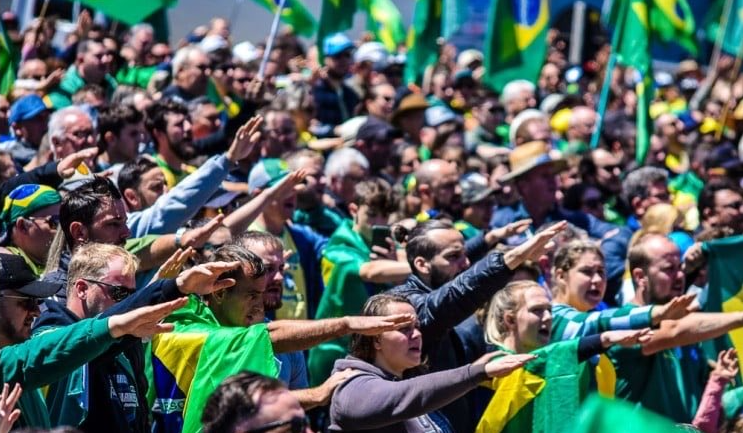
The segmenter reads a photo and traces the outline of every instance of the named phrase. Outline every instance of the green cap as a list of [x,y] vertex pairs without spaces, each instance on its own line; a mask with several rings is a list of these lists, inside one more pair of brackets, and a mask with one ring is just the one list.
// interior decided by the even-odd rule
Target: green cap
[[248,178],[249,194],[253,195],[258,190],[273,186],[277,182],[290,173],[289,167],[287,162],[281,159],[275,158],[267,158],[259,161],[251,170]]

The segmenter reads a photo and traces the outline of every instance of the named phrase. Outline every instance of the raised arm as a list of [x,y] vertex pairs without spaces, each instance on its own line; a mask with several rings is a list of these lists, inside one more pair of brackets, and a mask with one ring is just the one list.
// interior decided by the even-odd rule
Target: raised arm
[[662,322],[659,328],[655,331],[652,340],[642,347],[643,355],[650,355],[666,349],[700,342],[721,336],[732,330],[743,326],[743,312],[733,312],[729,313],[693,313],[679,320]]

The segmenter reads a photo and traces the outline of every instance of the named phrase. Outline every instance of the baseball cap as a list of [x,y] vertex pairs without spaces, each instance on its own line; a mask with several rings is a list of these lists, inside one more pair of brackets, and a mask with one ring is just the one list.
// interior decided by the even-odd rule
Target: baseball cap
[[286,161],[276,158],[267,158],[259,161],[251,170],[248,178],[249,194],[254,194],[257,190],[271,187],[284,177],[290,173],[289,167]]
[[343,52],[354,48],[354,44],[345,34],[341,33],[336,33],[328,36],[324,39],[323,44],[323,51],[326,56],[332,57],[337,55]]
[[460,180],[460,186],[462,190],[461,199],[462,197],[462,204],[469,205],[477,203],[485,199],[493,194],[495,190],[489,186],[488,181],[481,173],[466,173]]
[[457,115],[451,110],[445,107],[436,105],[430,107],[425,110],[425,117],[426,125],[433,127],[436,127],[448,122],[452,122],[457,121]]
[[44,103],[41,97],[35,94],[31,94],[22,97],[11,105],[8,120],[9,124],[32,119],[41,113],[47,110],[48,108]]
[[374,41],[361,44],[355,52],[354,55],[354,60],[356,63],[365,62],[371,63],[374,69],[378,71],[382,70],[388,66],[390,56],[384,45],[379,42]]
[[377,118],[370,116],[367,121],[367,122],[360,126],[355,139],[367,142],[375,141],[378,142],[384,142],[393,140],[393,139],[401,137],[400,131],[395,128],[390,124]]
[[11,289],[28,296],[39,298],[45,298],[54,295],[63,287],[62,284],[42,281],[37,280],[35,276],[23,259],[19,256],[11,254],[0,254],[0,286],[4,289]]

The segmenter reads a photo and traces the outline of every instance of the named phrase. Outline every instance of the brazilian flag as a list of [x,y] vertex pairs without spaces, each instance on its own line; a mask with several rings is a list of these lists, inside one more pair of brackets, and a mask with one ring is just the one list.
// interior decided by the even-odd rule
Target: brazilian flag
[[650,26],[654,34],[660,41],[665,43],[674,42],[679,44],[691,54],[696,57],[698,49],[695,33],[696,29],[695,22],[692,12],[687,0],[653,0],[650,12]]
[[406,83],[420,83],[427,68],[438,60],[439,52],[438,40],[442,33],[442,14],[443,0],[417,0],[414,13],[413,22],[408,33],[407,45],[408,51],[404,77]]
[[[317,27],[317,23],[315,19],[306,7],[298,0],[286,0],[284,8],[281,15],[281,20],[292,28],[295,33],[302,36],[310,37],[314,34]],[[254,0],[274,15],[278,7],[279,0]]]
[[[703,249],[707,256],[708,262],[708,296],[704,306],[704,312],[738,312],[743,311],[743,268],[740,264],[743,260],[743,235],[739,235],[710,241],[703,244]],[[743,354],[743,329],[738,328],[731,331],[726,335],[703,343],[708,358],[715,360],[719,351],[734,347]]]
[[585,363],[578,363],[578,339],[574,339],[550,344],[532,352],[538,356],[523,367],[502,378],[494,378],[489,386],[494,390],[494,394],[476,429],[476,433],[527,433],[531,432],[550,433],[568,432],[575,423],[575,418],[589,383]]
[[406,39],[406,32],[401,13],[395,4],[390,0],[361,0],[362,4],[367,16],[367,30],[371,31],[377,41],[383,43],[387,50],[391,53],[397,52],[399,46],[405,43]]
[[243,371],[251,371],[277,378],[278,372],[270,338],[265,324],[257,324],[246,328],[221,326],[207,306],[196,297],[191,296],[187,305],[171,314],[165,321],[175,324],[174,332],[154,336],[145,351],[146,371],[149,384],[148,397],[153,409],[153,432],[177,432],[192,433],[201,431],[201,417],[206,401],[210,395],[225,378]]
[[547,51],[547,33],[550,21],[549,0],[494,0],[490,7],[490,12],[485,40],[484,52],[485,74],[483,78],[484,83],[500,93],[508,82],[517,79],[525,79],[536,83]]

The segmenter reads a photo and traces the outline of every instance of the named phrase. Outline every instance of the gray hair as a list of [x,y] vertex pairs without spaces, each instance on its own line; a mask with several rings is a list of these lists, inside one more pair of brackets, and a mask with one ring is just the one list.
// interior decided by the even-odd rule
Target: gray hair
[[654,167],[641,167],[629,173],[622,184],[622,197],[629,205],[635,197],[643,198],[647,197],[649,187],[655,183],[662,182],[667,183],[668,179],[668,175],[666,171],[660,168]]
[[325,176],[329,179],[338,178],[347,175],[352,164],[356,164],[360,166],[365,170],[369,170],[369,163],[367,158],[359,151],[353,148],[342,148],[332,152],[327,159],[324,171]]
[[527,91],[536,92],[536,86],[531,82],[527,80],[521,79],[509,81],[504,87],[501,96],[501,102],[504,104],[508,104],[512,100],[518,97],[522,91]]
[[93,124],[93,120],[88,111],[81,107],[72,105],[74,106],[69,106],[56,111],[51,116],[48,123],[48,136],[50,141],[54,138],[60,138],[65,135],[66,129],[65,118],[73,114],[79,114],[88,117]]
[[129,31],[130,35],[134,35],[139,32],[142,31],[146,31],[146,32],[154,34],[154,27],[151,25],[147,23],[140,23],[131,27]]
[[172,60],[172,70],[174,76],[179,72],[187,65],[188,61],[192,58],[194,54],[199,53],[206,54],[202,49],[197,46],[193,45],[189,45],[179,49],[175,54]]

